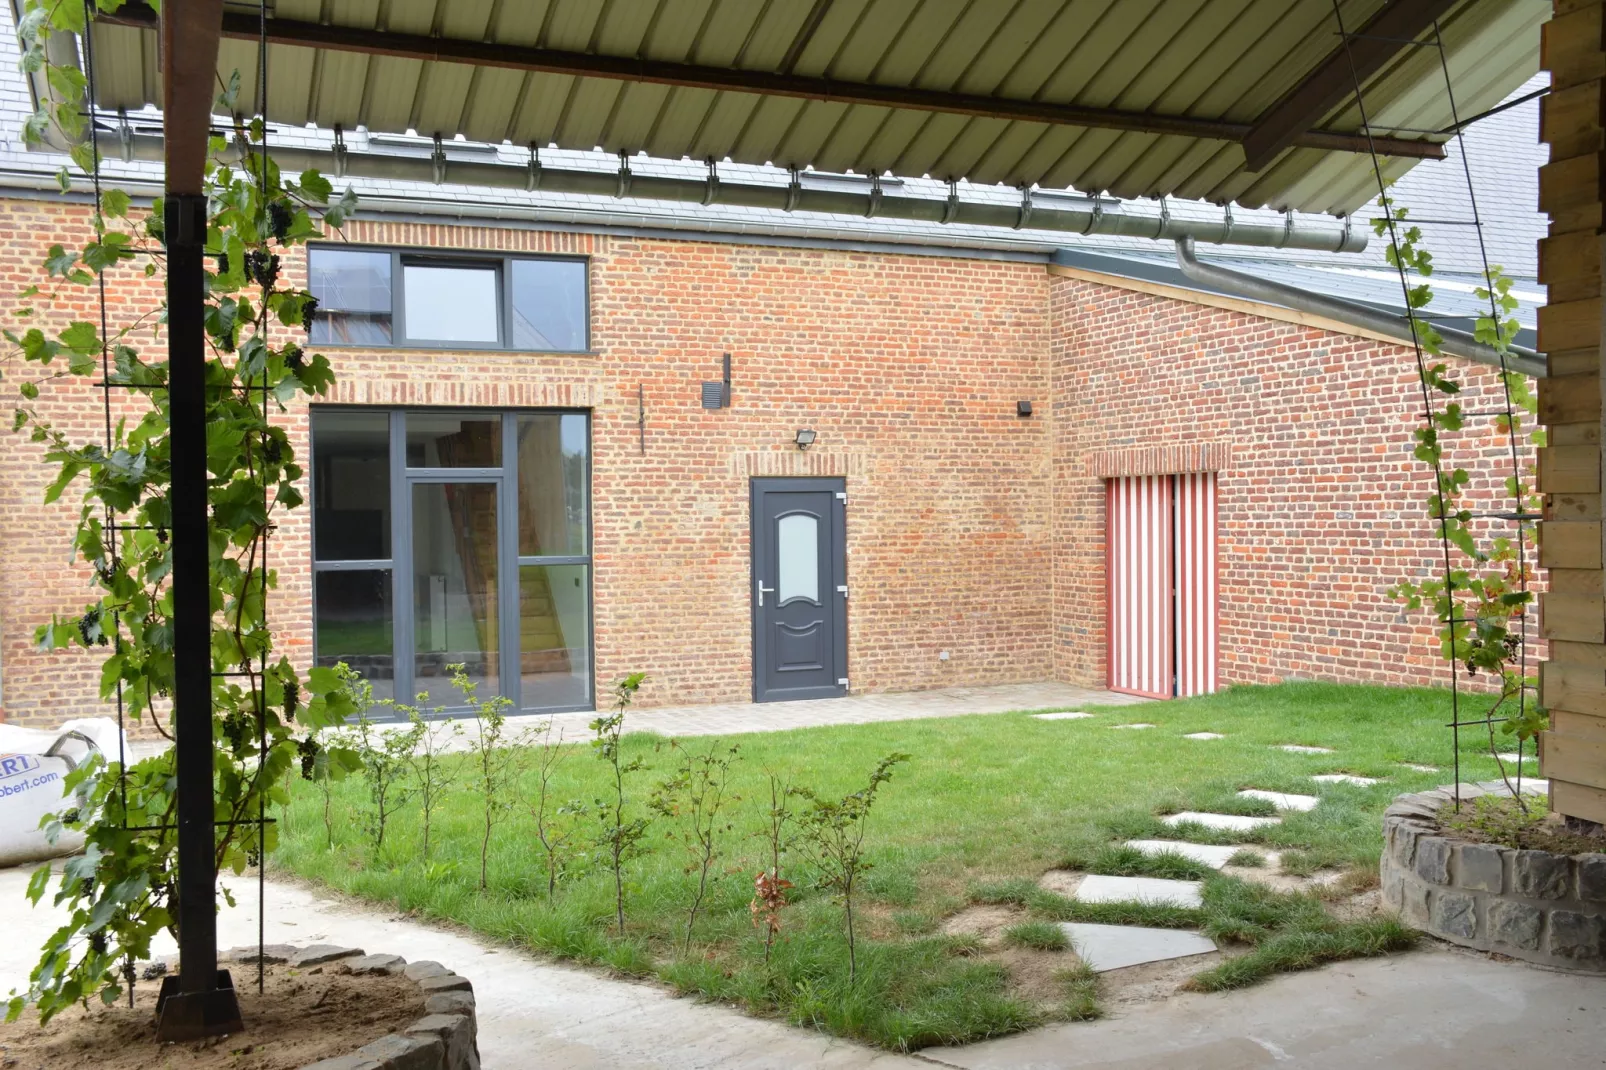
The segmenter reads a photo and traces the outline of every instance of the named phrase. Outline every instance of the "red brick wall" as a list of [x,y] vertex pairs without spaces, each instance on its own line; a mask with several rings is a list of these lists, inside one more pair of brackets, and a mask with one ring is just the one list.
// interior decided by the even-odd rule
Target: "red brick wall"
[[[1313,678],[1404,684],[1447,683],[1427,613],[1408,614],[1384,593],[1393,582],[1436,576],[1439,550],[1424,513],[1433,482],[1410,453],[1422,403],[1411,349],[1060,276],[1051,286],[1055,464],[1055,670],[1059,678],[1092,684],[1105,680],[1104,484],[1098,451],[1217,444],[1231,458],[1219,475],[1220,676],[1223,684]],[[1451,462],[1470,469],[1483,509],[1509,509],[1502,483],[1511,470],[1506,438],[1481,419],[1453,438]],[[1504,402],[1496,371],[1457,360],[1451,369],[1464,384],[1463,406],[1470,411],[1492,409]]]
[[[599,686],[638,668],[649,673],[645,704],[741,701],[751,696],[747,489],[749,475],[844,475],[849,492],[850,674],[854,691],[1032,680],[1049,676],[1049,421],[1015,416],[1017,399],[1047,402],[1048,277],[1037,264],[554,234],[522,230],[359,222],[347,229],[352,242],[583,253],[592,256],[593,356],[328,350],[340,380],[333,402],[383,405],[558,406],[593,409],[595,620]],[[93,657],[79,652],[40,654],[29,649],[34,625],[83,601],[83,575],[67,566],[70,509],[37,507],[46,474],[36,446],[11,436],[0,442],[5,515],[0,517],[0,554],[29,581],[0,588],[0,651],[6,714],[21,721],[49,721],[83,713],[93,700]],[[293,658],[305,661],[311,647],[308,513],[285,517],[272,550],[281,580],[271,609]],[[0,201],[12,239],[0,252],[0,274],[21,284],[52,240],[82,240],[82,212],[40,202]],[[77,382],[46,388],[41,407],[86,437],[98,427],[99,396]],[[719,377],[720,354],[729,351],[735,364],[732,409],[701,410],[698,384]],[[306,450],[306,409],[285,415],[298,450]],[[639,450],[636,394],[644,387],[647,417],[646,455]],[[807,426],[820,434],[807,455],[791,444],[795,429]]]

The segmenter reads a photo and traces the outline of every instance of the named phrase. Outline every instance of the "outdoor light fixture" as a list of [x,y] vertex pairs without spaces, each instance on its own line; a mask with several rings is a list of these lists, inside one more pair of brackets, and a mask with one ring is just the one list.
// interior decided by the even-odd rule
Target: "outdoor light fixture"
[[1022,417],[1030,417],[1034,411],[1031,400],[1019,400],[1017,403],[1017,416]]
[[815,430],[804,428],[797,430],[794,441],[800,451],[806,451],[815,441],[817,436]]

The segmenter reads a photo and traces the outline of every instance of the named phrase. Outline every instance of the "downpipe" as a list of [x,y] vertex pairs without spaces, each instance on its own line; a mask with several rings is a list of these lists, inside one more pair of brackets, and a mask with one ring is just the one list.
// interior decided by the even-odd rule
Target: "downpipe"
[[[1196,282],[1253,299],[1339,320],[1397,340],[1407,345],[1416,344],[1410,317],[1264,279],[1241,271],[1202,262],[1196,257],[1191,237],[1176,240],[1176,254],[1179,267],[1186,276]],[[1465,331],[1434,325],[1442,339],[1441,353],[1539,378],[1548,377],[1548,367],[1545,355],[1529,348],[1515,345],[1509,346],[1503,358],[1499,350]]]

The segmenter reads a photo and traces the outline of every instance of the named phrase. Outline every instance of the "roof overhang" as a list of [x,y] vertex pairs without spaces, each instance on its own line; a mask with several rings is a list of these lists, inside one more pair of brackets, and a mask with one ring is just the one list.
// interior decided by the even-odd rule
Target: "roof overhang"
[[[1347,213],[1377,195],[1372,148],[1390,181],[1421,159],[1439,158],[1455,119],[1495,105],[1538,69],[1538,28],[1551,9],[1547,0],[1339,0],[1090,0],[981,4],[947,0],[823,0],[778,4],[755,0],[676,0],[623,4],[586,0],[325,3],[321,0],[277,0],[263,19],[254,4],[226,8],[218,67],[255,88],[259,33],[268,42],[268,100],[248,102],[277,121],[537,145],[869,173],[883,173],[1105,192],[1126,198],[1169,195],[1284,209]],[[130,3],[98,20],[93,29],[99,106],[132,109],[162,104],[154,10]],[[1444,86],[1447,71],[1455,89],[1454,109]]]

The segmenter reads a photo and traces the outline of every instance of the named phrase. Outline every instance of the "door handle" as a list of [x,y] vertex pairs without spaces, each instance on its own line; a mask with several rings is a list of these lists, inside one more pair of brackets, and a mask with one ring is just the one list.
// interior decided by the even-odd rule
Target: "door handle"
[[757,588],[757,603],[759,607],[763,607],[765,593],[774,593],[776,588],[769,588],[765,587],[761,579],[755,581]]

